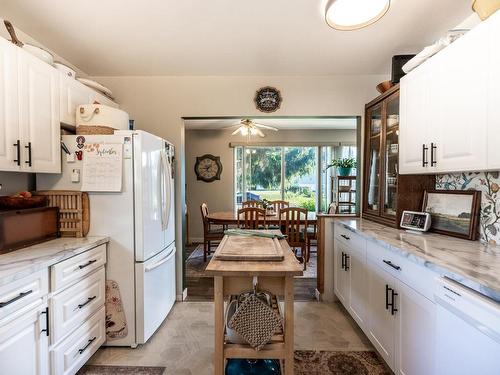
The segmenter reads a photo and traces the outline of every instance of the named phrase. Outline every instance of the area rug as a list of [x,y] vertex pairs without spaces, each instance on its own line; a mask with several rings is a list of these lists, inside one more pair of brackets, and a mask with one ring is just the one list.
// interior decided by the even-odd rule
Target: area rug
[[306,351],[300,350],[295,352],[295,375],[390,375],[391,373],[386,367],[383,362],[374,351]]
[[[203,244],[200,244],[193,250],[189,256],[186,261],[186,277],[195,278],[206,277],[210,277],[205,274],[205,269],[208,263],[211,258],[211,254],[208,258],[208,260],[205,264],[203,257]],[[317,278],[317,258],[316,253],[312,253],[309,261],[307,267],[307,269],[301,277],[304,278]],[[317,249],[313,246],[310,250],[314,251]],[[213,251],[216,249],[214,247]]]
[[113,366],[91,365],[87,365],[78,371],[77,375],[163,375],[165,371],[165,367],[157,367],[135,366]]

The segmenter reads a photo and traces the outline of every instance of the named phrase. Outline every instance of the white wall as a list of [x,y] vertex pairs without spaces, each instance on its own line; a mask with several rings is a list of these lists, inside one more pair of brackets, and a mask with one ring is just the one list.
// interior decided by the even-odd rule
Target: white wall
[[[234,209],[234,148],[229,147],[231,142],[246,143],[246,137],[239,135],[232,136],[231,134],[234,129],[230,130],[186,130],[185,135],[186,194],[186,199],[189,216],[189,236],[191,241],[198,241],[203,238],[203,230],[199,206],[204,202],[208,204],[211,212],[222,211],[230,211]],[[265,130],[266,138],[252,138],[254,142],[271,144],[290,143],[288,144],[337,142],[356,143],[356,130],[281,130],[277,132]],[[223,169],[220,180],[209,183],[197,180],[194,168],[196,157],[207,153],[220,156]],[[247,144],[251,145],[252,141]]]
[[[258,116],[263,114],[255,108],[253,100],[255,91],[262,86],[269,85],[277,87],[282,92],[283,100],[281,108],[272,115],[280,116],[363,116],[365,103],[377,96],[375,85],[389,77],[368,75],[369,76],[335,76],[253,77],[249,76],[235,77],[230,76],[218,77],[213,76],[149,77],[94,77],[98,81],[111,88],[122,108],[130,113],[131,118],[135,119],[137,128],[149,131],[172,141],[177,147],[178,164],[176,169],[177,175],[176,189],[177,193],[176,202],[177,242],[180,249],[182,241],[182,231],[181,226],[184,216],[184,198],[181,188],[184,184],[184,161],[181,157],[184,153],[184,126],[182,117]],[[181,283],[182,255],[179,250],[177,259],[178,265],[178,294],[181,294]]]

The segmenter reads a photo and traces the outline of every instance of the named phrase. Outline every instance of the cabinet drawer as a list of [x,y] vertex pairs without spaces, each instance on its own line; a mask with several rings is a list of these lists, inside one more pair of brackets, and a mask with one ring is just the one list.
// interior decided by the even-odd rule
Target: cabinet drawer
[[435,283],[436,273],[419,264],[409,261],[402,256],[373,242],[368,242],[367,247],[367,254],[368,258],[372,259],[374,263],[429,299],[433,300],[433,292]]
[[366,244],[366,240],[361,236],[346,228],[340,224],[336,224],[334,234],[336,239],[338,239],[342,243],[349,245],[349,246],[358,250],[364,251]]
[[51,292],[58,292],[63,288],[71,284],[75,281],[91,273],[106,263],[106,243],[88,251],[51,266]]
[[103,266],[99,270],[94,273],[89,275],[77,283],[51,298],[51,332],[52,330],[51,341],[53,345],[59,341],[77,327],[101,307],[104,305],[105,297],[105,271]]
[[105,341],[105,309],[104,306],[60,344],[51,350],[52,375],[65,375],[74,374],[80,369]]
[[34,301],[48,294],[48,269],[43,269],[21,279],[0,287],[0,320],[2,319],[11,313],[15,312]]

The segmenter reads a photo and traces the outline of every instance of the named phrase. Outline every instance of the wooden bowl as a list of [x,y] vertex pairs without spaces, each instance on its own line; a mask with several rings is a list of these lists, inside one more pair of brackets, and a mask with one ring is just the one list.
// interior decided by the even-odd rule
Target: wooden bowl
[[47,197],[43,196],[33,196],[29,198],[20,197],[0,196],[0,209],[6,210],[23,209],[43,207],[47,205]]
[[383,93],[390,89],[393,85],[391,81],[386,81],[379,83],[376,87],[377,91],[382,94]]

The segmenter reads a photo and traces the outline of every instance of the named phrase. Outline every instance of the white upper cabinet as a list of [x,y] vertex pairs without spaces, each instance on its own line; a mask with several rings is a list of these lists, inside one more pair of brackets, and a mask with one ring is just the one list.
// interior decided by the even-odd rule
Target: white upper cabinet
[[474,171],[486,168],[487,160],[487,85],[487,73],[489,68],[488,55],[488,42],[485,31],[486,24],[482,24],[440,52],[432,63],[433,69],[437,74],[433,77],[434,83],[432,93],[432,99],[436,106],[434,114],[430,120],[432,135],[429,140],[433,155],[432,169],[437,172],[456,171]]
[[90,89],[85,86],[78,81],[60,74],[60,122],[70,125],[76,125],[76,110],[79,105],[90,104],[93,102],[93,94]]
[[62,74],[53,67],[14,45],[7,40],[0,37],[0,171],[15,171],[37,173],[60,173],[61,169],[60,154],[60,122],[75,126],[76,110],[77,106],[83,104],[90,104],[95,102],[114,107],[119,107],[112,100],[77,81]]
[[500,44],[497,39],[500,32],[500,12],[477,26],[461,38],[438,53],[406,76],[401,80],[400,163],[400,174],[423,173],[438,173],[500,169],[500,152],[497,144],[500,139],[500,110],[498,104],[500,100],[499,88],[500,78]]
[[59,73],[53,67],[23,51],[19,51],[19,70],[18,74],[19,86],[19,107],[20,125],[22,142],[21,146],[22,162],[22,169],[28,171],[39,172],[60,173],[61,169],[60,156],[59,85]]
[[490,64],[495,69],[489,69],[488,74],[488,125],[488,170],[500,170],[500,50],[498,38],[500,34],[500,12],[497,12],[490,17],[490,37],[488,41],[488,47],[490,55]]
[[412,73],[402,78],[400,85],[400,123],[399,148],[399,154],[400,164],[399,173],[404,174],[412,174],[425,173],[429,165],[429,152],[427,144],[429,131],[428,126],[429,118],[427,112],[422,109],[429,107],[430,73],[427,64],[423,64],[415,69]]
[[7,40],[0,38],[0,170],[7,171],[19,171],[21,163],[18,157],[18,140],[19,142],[19,151],[21,146],[20,144],[17,93],[17,70],[16,51]]

